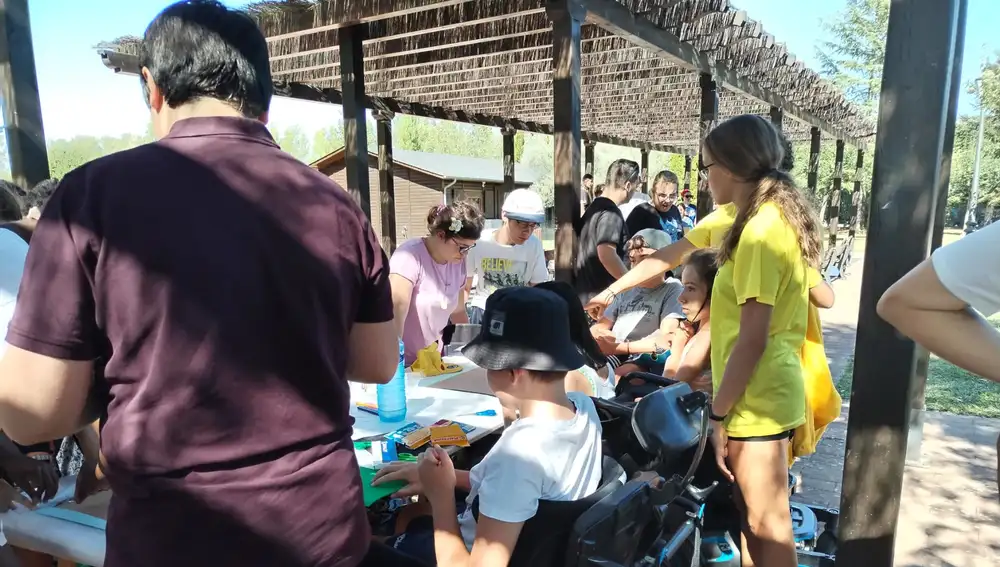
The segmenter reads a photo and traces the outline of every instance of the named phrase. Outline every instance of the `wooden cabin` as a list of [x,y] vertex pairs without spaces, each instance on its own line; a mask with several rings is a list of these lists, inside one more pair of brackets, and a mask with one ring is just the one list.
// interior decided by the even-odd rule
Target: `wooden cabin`
[[[480,207],[486,219],[499,219],[506,194],[503,188],[503,164],[498,160],[394,149],[393,154],[393,167],[397,234],[397,243],[427,234],[426,219],[429,209],[433,206],[462,199],[474,202]],[[346,189],[345,151],[341,148],[313,162],[312,166],[331,178]],[[381,195],[379,188],[377,154],[369,151],[369,179],[371,191],[371,216],[375,234],[381,234]],[[535,181],[534,172],[515,166],[515,188],[527,188]]]

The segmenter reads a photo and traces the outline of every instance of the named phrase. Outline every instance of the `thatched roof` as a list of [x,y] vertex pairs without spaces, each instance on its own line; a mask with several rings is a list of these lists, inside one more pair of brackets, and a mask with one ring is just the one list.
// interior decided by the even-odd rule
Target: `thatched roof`
[[[542,131],[552,123],[552,31],[543,0],[273,0],[248,7],[269,40],[273,78],[281,94],[337,103],[341,85],[338,28],[360,22],[368,28],[364,45],[367,106],[377,109]],[[700,72],[712,72],[720,86],[720,118],[746,113],[767,115],[772,104],[785,108],[784,131],[794,139],[807,139],[810,127],[819,127],[826,136],[862,146],[874,133],[874,124],[834,86],[807,68],[744,12],[731,8],[726,0],[579,0],[589,9],[587,24],[582,27],[582,126],[587,138],[597,141],[649,143],[649,148],[691,154],[699,142]],[[107,65],[118,71],[135,72],[136,39],[127,37],[98,47]],[[637,29],[654,30],[666,48],[640,43],[608,19],[625,11]]]

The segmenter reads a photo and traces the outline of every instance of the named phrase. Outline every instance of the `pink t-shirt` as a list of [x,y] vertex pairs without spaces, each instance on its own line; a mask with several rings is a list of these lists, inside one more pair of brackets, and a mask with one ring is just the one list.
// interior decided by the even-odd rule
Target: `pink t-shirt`
[[390,259],[390,273],[399,275],[414,284],[404,325],[403,336],[405,365],[409,366],[415,359],[418,351],[441,339],[443,330],[447,326],[451,313],[455,311],[467,276],[465,262],[439,264],[434,261],[422,239],[412,239],[399,246]]

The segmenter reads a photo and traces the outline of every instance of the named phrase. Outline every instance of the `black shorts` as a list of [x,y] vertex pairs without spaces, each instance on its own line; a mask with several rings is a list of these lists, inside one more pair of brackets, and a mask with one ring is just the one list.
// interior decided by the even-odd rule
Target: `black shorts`
[[[411,520],[402,534],[391,537],[386,541],[386,545],[397,551],[428,565],[436,565],[436,556],[434,542],[434,528],[432,516],[419,516]],[[460,491],[455,495],[461,498],[456,500],[456,516],[461,515],[466,508],[465,494]]]
[[773,441],[787,439],[791,439],[794,433],[794,429],[776,434],[760,436],[739,437],[729,436],[728,440],[744,442],[754,442]]

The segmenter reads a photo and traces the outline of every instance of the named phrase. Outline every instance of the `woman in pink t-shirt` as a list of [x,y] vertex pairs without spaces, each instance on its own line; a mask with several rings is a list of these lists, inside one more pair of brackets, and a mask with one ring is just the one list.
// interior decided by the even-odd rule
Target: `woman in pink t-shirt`
[[431,208],[428,214],[428,236],[403,243],[393,254],[390,260],[390,281],[396,325],[404,344],[406,366],[412,365],[418,351],[436,342],[440,343],[443,331],[450,319],[456,323],[467,322],[465,309],[466,255],[476,244],[484,225],[483,216],[475,205],[460,200],[450,206],[440,205]]

